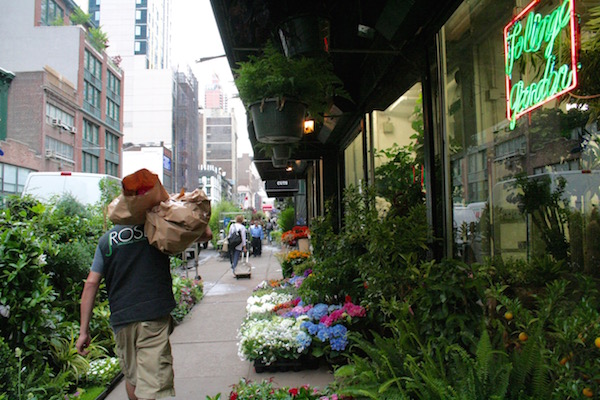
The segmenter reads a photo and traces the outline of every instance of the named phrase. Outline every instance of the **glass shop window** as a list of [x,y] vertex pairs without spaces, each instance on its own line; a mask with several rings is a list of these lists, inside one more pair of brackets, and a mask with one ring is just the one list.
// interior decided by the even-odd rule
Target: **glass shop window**
[[[482,262],[488,256],[529,260],[548,254],[555,259],[587,268],[595,261],[586,259],[589,227],[600,221],[598,210],[600,199],[600,138],[596,116],[600,113],[600,78],[591,61],[600,57],[600,39],[589,30],[591,16],[600,11],[597,2],[584,0],[575,2],[568,0],[542,0],[529,10],[524,7],[530,2],[510,0],[469,0],[462,3],[440,31],[443,98],[443,124],[446,134],[447,167],[451,172],[449,208],[453,215],[453,256],[468,262]],[[527,21],[545,21],[553,15],[560,18],[551,30],[542,24],[527,27]],[[576,39],[579,23],[582,53],[572,46]],[[531,29],[546,30],[547,35],[530,35]],[[544,218],[550,214],[557,218]]]

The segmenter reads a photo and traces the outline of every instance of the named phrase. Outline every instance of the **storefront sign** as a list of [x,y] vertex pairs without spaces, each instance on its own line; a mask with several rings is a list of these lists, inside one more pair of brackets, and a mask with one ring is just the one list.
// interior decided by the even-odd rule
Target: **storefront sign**
[[[577,32],[576,17],[574,11],[574,0],[564,0],[563,3],[546,15],[536,12],[535,8],[539,6],[542,0],[534,0],[504,28],[505,66],[507,117],[510,121],[510,128],[514,129],[517,119],[536,108],[574,89],[577,85]],[[563,63],[558,56],[561,38],[569,37],[570,53],[570,59]],[[528,60],[543,60],[543,74],[534,72],[534,66]]]

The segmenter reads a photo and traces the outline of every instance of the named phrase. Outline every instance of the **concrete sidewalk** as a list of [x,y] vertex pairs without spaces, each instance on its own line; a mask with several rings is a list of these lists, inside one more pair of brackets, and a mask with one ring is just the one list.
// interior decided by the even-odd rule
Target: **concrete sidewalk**
[[[319,369],[296,372],[256,373],[251,362],[240,360],[237,351],[237,333],[246,312],[246,299],[252,295],[253,290],[261,281],[269,279],[281,279],[281,267],[275,256],[279,248],[263,245],[262,257],[249,257],[253,268],[251,279],[237,279],[232,276],[229,261],[219,257],[213,249],[201,250],[198,272],[204,283],[204,297],[180,325],[176,327],[171,337],[172,349],[174,360],[176,399],[185,400],[205,400],[207,396],[214,396],[221,392],[221,399],[227,399],[232,385],[245,378],[255,381],[272,378],[277,386],[297,386],[305,384],[322,389],[333,380],[332,374],[325,366]],[[127,399],[124,380],[105,399],[112,400],[122,400]],[[195,276],[195,268],[187,270],[190,277]]]

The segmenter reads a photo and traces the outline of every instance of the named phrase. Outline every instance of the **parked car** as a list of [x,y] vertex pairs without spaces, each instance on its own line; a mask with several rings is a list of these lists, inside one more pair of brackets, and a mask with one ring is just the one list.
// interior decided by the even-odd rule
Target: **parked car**
[[101,201],[100,181],[106,178],[116,183],[121,187],[121,179],[113,176],[103,174],[62,171],[63,172],[32,172],[28,176],[21,196],[29,195],[43,202],[47,202],[54,197],[69,194],[76,198],[79,202],[85,205],[91,205]]

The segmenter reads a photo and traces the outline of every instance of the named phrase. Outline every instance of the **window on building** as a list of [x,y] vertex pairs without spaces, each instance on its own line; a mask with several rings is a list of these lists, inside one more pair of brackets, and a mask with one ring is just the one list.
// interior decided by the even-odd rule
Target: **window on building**
[[118,155],[119,149],[119,137],[109,132],[106,133],[105,142],[106,149],[108,152],[117,153]]
[[53,124],[54,122],[62,124],[69,127],[74,127],[74,116],[68,113],[57,106],[50,103],[46,103],[46,123]]
[[146,54],[147,45],[146,41],[135,41],[135,54]]
[[87,152],[83,151],[82,156],[82,171],[85,172],[94,173],[98,173],[98,171],[99,157],[96,156]]
[[86,49],[84,53],[84,70],[91,74],[94,77],[100,81],[102,80],[102,62],[92,55],[91,52]]
[[119,78],[114,74],[112,72],[108,71],[107,82],[107,89],[113,93],[116,97],[120,97],[121,82]]
[[83,127],[84,127],[83,132],[83,139],[84,139],[93,144],[99,145],[99,126],[85,119],[84,118]]
[[47,156],[52,158],[56,158],[67,162],[74,163],[74,150],[73,146],[48,136],[46,136],[45,141],[45,148]]
[[107,102],[106,113],[107,117],[109,118],[116,123],[118,123],[120,119],[120,106],[110,99],[107,98]]
[[25,182],[29,173],[34,171],[30,169],[20,167],[8,164],[0,163],[0,198],[5,196],[18,194],[22,193]]
[[41,24],[49,26],[53,23],[58,20],[64,20],[64,10],[53,0],[41,0]]
[[100,109],[100,91],[95,86],[88,82],[84,80],[84,100],[95,109]]
[[111,162],[107,160],[106,162],[105,160],[105,173],[109,175],[116,176],[118,177],[118,164]]

